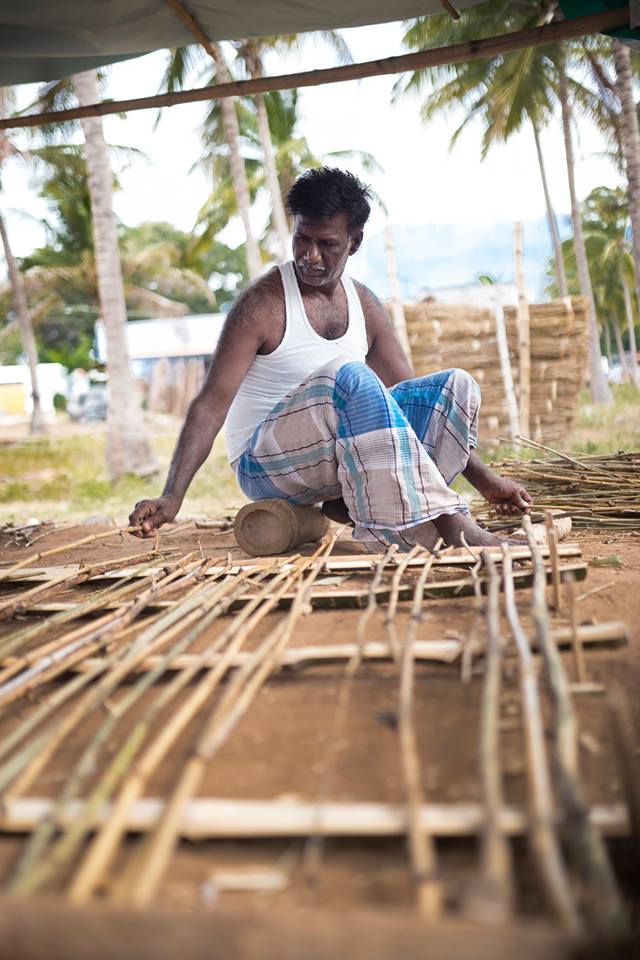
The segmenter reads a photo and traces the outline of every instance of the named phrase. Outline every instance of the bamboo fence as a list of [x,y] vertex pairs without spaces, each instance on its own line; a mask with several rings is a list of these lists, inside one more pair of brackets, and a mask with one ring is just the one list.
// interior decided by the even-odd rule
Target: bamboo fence
[[[453,367],[463,367],[478,381],[482,396],[479,427],[480,443],[494,442],[498,436],[509,432],[510,424],[507,391],[502,373],[495,310],[461,305],[448,305],[430,301],[404,305],[414,369],[418,376]],[[529,419],[532,438],[546,442],[561,442],[569,435],[576,415],[587,355],[587,317],[584,302],[579,298],[530,305],[530,375]],[[504,307],[504,313],[512,378],[518,395],[520,355],[516,308]]]

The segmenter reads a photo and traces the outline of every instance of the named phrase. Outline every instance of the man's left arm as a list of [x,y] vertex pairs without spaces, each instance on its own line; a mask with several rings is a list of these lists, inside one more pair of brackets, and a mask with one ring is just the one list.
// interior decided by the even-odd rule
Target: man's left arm
[[396,335],[387,312],[376,296],[363,284],[356,282],[356,287],[363,310],[369,347],[366,361],[386,386],[390,387],[404,380],[412,379],[415,375]]

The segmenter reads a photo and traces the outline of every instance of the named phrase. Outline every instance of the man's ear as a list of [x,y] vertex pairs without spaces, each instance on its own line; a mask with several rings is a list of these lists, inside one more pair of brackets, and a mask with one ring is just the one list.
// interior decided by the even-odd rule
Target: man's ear
[[355,254],[360,247],[363,239],[363,230],[359,230],[352,234],[351,237],[349,251],[349,255]]

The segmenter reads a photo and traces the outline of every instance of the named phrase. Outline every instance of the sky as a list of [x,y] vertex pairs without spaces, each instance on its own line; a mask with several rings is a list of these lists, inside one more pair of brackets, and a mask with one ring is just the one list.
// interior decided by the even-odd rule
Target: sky
[[[412,96],[390,104],[394,77],[381,77],[300,90],[300,131],[318,156],[337,150],[364,150],[373,154],[384,171],[367,177],[385,203],[393,226],[453,226],[459,230],[511,232],[513,220],[534,221],[544,217],[545,210],[532,136],[528,129],[491,150],[486,160],[480,161],[481,126],[473,123],[450,152],[449,139],[463,117],[458,111],[424,125],[420,118],[420,100]],[[116,214],[129,226],[145,220],[167,220],[184,230],[191,230],[210,186],[202,170],[192,168],[200,153],[199,126],[205,107],[198,103],[165,108],[156,126],[157,112],[150,110],[130,113],[125,120],[110,116],[103,121],[108,142],[135,147],[145,153],[119,174],[121,188],[114,200]],[[37,198],[37,181],[27,166],[12,162],[3,174],[3,203],[16,255],[24,255],[45,241],[41,220],[47,215],[46,205]],[[580,119],[576,147],[578,196],[583,198],[596,185],[617,186],[620,177],[603,154],[604,146],[595,128]],[[167,53],[162,51],[111,67],[107,95],[115,100],[157,93]],[[403,53],[401,22],[342,31],[356,62]],[[561,127],[559,119],[541,135],[552,199],[559,214],[570,211]],[[335,64],[334,51],[312,38],[299,54],[268,59],[268,73],[292,72]],[[383,228],[385,218],[381,210],[374,210],[367,232],[370,237]],[[17,88],[23,106],[34,97],[35,86]],[[224,238],[233,245],[242,239],[238,225]],[[256,229],[261,230],[265,209],[256,209]],[[350,271],[358,277],[358,264]]]

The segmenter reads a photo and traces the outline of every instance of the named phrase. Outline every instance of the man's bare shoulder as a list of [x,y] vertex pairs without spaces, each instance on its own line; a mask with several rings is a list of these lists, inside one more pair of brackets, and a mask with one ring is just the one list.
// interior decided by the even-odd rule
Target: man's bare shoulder
[[228,321],[235,324],[254,321],[262,316],[268,318],[274,310],[281,309],[284,299],[282,281],[278,267],[274,267],[245,287],[236,298],[229,312]]
[[368,330],[373,330],[377,328],[380,323],[386,324],[388,321],[388,316],[384,306],[376,295],[367,286],[354,279],[354,284],[360,300]]

